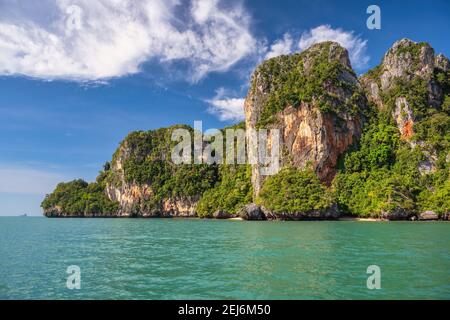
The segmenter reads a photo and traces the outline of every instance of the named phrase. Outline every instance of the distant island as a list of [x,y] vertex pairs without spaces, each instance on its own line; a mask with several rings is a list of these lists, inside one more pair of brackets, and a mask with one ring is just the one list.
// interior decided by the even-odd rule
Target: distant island
[[195,164],[174,165],[170,160],[172,130],[179,128],[193,129],[185,124],[149,131],[132,132],[121,142],[111,161],[106,163],[94,183],[77,180],[61,184],[41,202],[46,217],[180,217],[227,218],[240,217],[247,220],[324,220],[351,217],[391,220],[450,220],[450,62],[445,56],[436,54],[429,44],[402,39],[387,51],[380,65],[358,78],[351,66],[347,50],[334,42],[319,43],[300,53],[276,57],[263,62],[254,72],[245,104],[245,122],[235,125],[235,129],[279,129],[281,133],[281,149],[280,170],[277,175],[263,176],[259,165]]

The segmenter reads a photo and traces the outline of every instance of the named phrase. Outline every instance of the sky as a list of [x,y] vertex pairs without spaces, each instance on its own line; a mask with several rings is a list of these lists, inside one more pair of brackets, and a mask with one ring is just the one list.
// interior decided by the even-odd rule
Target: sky
[[[243,120],[243,104],[253,69],[265,59],[304,50],[318,41],[335,40],[348,49],[353,68],[360,74],[379,64],[384,54],[394,42],[403,38],[429,42],[436,52],[450,57],[450,1],[381,1],[223,0],[141,0],[44,0],[40,1],[14,0],[0,0],[0,215],[42,215],[40,203],[45,195],[51,192],[58,182],[81,178],[92,182],[104,163],[109,160],[122,139],[133,130],[148,130],[180,123],[193,125],[195,120],[203,120],[203,129],[218,128]],[[367,29],[366,21],[370,15],[366,11],[369,5],[378,5],[381,11],[381,30]]]

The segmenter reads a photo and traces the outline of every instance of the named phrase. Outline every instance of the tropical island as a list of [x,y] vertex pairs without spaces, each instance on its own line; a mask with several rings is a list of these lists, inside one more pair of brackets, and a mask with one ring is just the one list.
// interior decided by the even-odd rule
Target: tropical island
[[233,127],[244,129],[266,128],[281,130],[281,147],[280,172],[271,176],[263,176],[259,164],[191,164],[175,165],[170,160],[172,130],[179,128],[193,129],[186,125],[130,133],[121,143],[109,162],[105,163],[95,182],[89,183],[79,180],[59,184],[53,192],[45,197],[41,205],[46,217],[161,217],[242,218],[248,220],[321,220],[357,217],[391,220],[450,220],[450,61],[442,55],[436,55],[429,44],[404,39],[397,42],[388,50],[379,66],[358,77],[351,66],[347,50],[334,42],[319,43],[300,53],[276,57],[263,62],[254,72],[245,104],[245,121]]

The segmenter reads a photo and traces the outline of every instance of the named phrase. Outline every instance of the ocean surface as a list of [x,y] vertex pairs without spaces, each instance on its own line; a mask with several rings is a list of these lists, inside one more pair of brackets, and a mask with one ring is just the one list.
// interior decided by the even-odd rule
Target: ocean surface
[[[169,219],[54,219],[35,217],[0,217],[0,299],[383,299],[450,299],[450,223],[444,222],[263,222]],[[368,290],[367,285],[367,267],[376,264],[381,270],[381,289]],[[66,285],[68,267],[73,265],[80,267],[80,289],[69,290]]]

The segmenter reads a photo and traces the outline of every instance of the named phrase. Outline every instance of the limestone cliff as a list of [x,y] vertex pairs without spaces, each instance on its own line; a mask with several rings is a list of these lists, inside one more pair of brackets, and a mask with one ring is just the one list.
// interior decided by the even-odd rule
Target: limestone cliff
[[381,64],[360,78],[360,82],[366,93],[368,100],[374,104],[382,112],[389,113],[395,122],[403,140],[409,143],[413,148],[418,147],[426,157],[421,164],[421,171],[426,173],[436,170],[437,152],[433,146],[425,141],[426,137],[416,134],[422,122],[431,117],[433,113],[440,112],[447,89],[438,75],[445,77],[450,65],[449,60],[441,54],[436,56],[433,49],[428,43],[417,43],[407,39],[403,39],[394,43],[385,55]]
[[[246,129],[264,128],[280,130],[282,155],[281,160],[281,167],[290,164],[298,168],[304,168],[310,164],[321,180],[329,185],[336,172],[336,165],[339,157],[360,135],[364,118],[365,100],[356,76],[351,67],[347,51],[335,42],[326,42],[313,46],[300,54],[276,57],[265,62],[257,68],[252,78],[251,86],[245,102]],[[260,173],[261,165],[252,165],[252,179],[255,195],[258,194],[265,177]]]
[[[174,165],[169,157],[173,143],[171,139],[172,130],[181,126],[174,126],[153,131],[141,132],[135,132],[131,134],[122,142],[114,155],[107,175],[105,191],[109,199],[119,203],[118,216],[158,217],[191,217],[196,216],[196,207],[202,193],[213,186],[217,178],[217,168],[213,166],[201,165]],[[189,127],[184,126],[185,129],[193,130]]]

